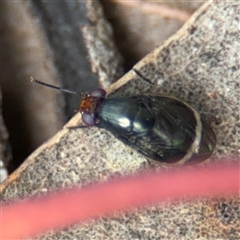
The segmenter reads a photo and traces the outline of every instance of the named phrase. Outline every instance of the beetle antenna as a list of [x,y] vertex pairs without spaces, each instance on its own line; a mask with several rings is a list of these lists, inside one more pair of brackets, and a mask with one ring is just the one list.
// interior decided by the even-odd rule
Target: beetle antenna
[[41,81],[37,80],[32,77],[31,78],[31,82],[35,82],[36,83],[47,87],[56,89],[60,91],[68,93],[73,94],[81,95],[82,94],[75,91],[73,91],[66,89],[56,86],[45,83]]

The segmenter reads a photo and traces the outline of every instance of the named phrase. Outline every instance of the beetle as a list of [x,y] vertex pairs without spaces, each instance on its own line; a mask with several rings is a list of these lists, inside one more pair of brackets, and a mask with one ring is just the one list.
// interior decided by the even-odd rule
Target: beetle
[[[212,128],[204,121],[196,110],[188,104],[172,96],[156,95],[139,95],[127,97],[114,97],[106,98],[106,92],[102,89],[97,89],[88,94],[80,94],[82,98],[80,104],[79,111],[82,116],[82,120],[85,125],[90,127],[94,126],[108,130],[121,141],[139,152],[149,159],[157,161],[162,163],[179,165],[182,164],[193,164],[201,162],[209,158],[212,154],[216,144],[216,137]],[[49,87],[54,88],[61,91],[73,94],[78,94],[80,93],[54,86],[31,78],[31,81]]]

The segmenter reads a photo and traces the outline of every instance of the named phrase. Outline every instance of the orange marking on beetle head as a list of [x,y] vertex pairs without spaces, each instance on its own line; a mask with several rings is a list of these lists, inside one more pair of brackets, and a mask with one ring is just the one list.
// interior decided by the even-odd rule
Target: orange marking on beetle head
[[94,110],[94,98],[88,95],[85,96],[84,95],[80,103],[80,112],[90,112]]

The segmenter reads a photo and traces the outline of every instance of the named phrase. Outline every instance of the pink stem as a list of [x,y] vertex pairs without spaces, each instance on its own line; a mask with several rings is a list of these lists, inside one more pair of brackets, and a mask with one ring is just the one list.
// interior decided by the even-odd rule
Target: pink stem
[[37,234],[42,233],[53,228],[60,228],[64,226],[100,216],[104,214],[110,216],[116,211],[128,210],[129,208],[142,206],[144,205],[158,203],[169,200],[174,201],[187,196],[191,198],[195,198],[201,196],[221,196],[233,193],[238,194],[240,190],[239,175],[240,177],[239,161],[231,164],[212,164],[207,167],[201,167],[197,166],[193,169],[189,170],[184,168],[171,170],[166,172],[149,172],[129,177],[112,180],[106,183],[100,183],[93,186],[68,190],[63,190],[58,192],[52,193],[47,196],[36,198],[32,198],[7,205],[2,205],[0,210],[1,214],[1,239],[17,239]]

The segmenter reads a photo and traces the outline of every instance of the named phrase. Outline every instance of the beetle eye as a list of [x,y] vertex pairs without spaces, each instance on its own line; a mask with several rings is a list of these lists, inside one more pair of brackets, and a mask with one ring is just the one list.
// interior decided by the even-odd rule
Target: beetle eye
[[83,113],[82,116],[82,120],[84,123],[85,124],[88,126],[95,126],[96,125],[94,116],[90,113]]
[[102,89],[96,89],[89,94],[89,95],[93,97],[100,98],[104,97],[106,95],[106,91]]

